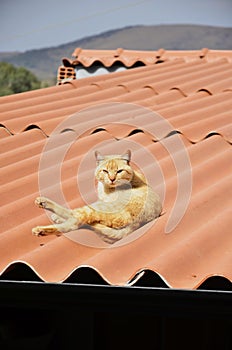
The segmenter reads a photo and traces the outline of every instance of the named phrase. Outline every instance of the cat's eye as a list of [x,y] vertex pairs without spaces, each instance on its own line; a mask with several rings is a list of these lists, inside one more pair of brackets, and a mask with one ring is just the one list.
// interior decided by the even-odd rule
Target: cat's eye
[[108,171],[105,169],[103,169],[103,173],[104,172],[108,174]]
[[120,169],[116,172],[119,173],[123,172],[123,169]]

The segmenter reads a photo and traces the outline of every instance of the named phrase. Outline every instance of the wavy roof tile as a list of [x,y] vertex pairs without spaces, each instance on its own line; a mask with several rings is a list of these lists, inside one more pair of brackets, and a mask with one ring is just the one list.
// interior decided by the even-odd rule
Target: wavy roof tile
[[80,64],[86,67],[89,67],[96,62],[101,62],[105,67],[109,67],[116,63],[116,62],[120,62],[127,67],[131,67],[136,64],[139,63],[146,65],[153,65],[153,64],[165,61],[174,60],[178,58],[182,58],[186,61],[194,61],[197,59],[207,58],[208,61],[214,61],[222,57],[227,57],[231,62],[232,58],[231,51],[223,50],[220,51],[216,50],[211,50],[204,48],[200,50],[196,50],[182,51],[181,50],[175,51],[160,49],[156,51],[148,51],[126,50],[122,48],[118,48],[115,50],[91,50],[79,48],[76,48],[72,55],[75,59],[71,60],[65,57],[63,61],[64,66],[74,66]]
[[[159,52],[160,57],[170,55],[173,59],[118,73],[72,81],[62,85],[0,98],[0,172],[1,184],[0,269],[3,280],[15,272],[18,279],[25,279],[25,271],[34,271],[28,276],[51,282],[64,282],[73,279],[77,282],[83,277],[82,272],[93,271],[103,283],[122,285],[139,283],[149,270],[161,281],[161,285],[177,288],[197,289],[212,276],[219,276],[229,283],[232,279],[231,186],[232,155],[231,150],[232,136],[231,117],[232,107],[231,52],[209,51],[194,52]],[[72,208],[94,199],[96,195],[92,179],[95,165],[93,150],[99,149],[106,153],[124,150],[128,147],[132,149],[132,162],[143,170],[151,184],[161,196],[165,213],[153,223],[145,226],[110,248],[91,232],[83,229],[62,236],[36,237],[31,234],[32,227],[49,221],[46,213],[34,205],[34,199],[41,193],[58,201],[63,200]],[[118,56],[124,55],[131,59],[129,52],[117,50]],[[136,52],[137,57],[143,59],[143,53]]]

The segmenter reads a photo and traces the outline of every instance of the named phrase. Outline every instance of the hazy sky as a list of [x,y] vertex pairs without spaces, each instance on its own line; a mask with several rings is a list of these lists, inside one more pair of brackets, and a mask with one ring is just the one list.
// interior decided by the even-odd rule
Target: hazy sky
[[197,24],[232,27],[232,0],[146,0],[142,1],[136,0],[119,0],[115,1],[109,0],[67,0],[63,1],[57,0],[0,0],[0,51],[22,51],[44,47],[55,46],[109,30],[137,24],[147,25],[168,24]]

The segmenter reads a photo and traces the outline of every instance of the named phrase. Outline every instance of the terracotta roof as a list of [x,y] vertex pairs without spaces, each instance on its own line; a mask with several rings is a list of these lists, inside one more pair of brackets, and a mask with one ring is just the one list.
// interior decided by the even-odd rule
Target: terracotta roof
[[[13,271],[18,271],[17,279],[25,278],[20,268],[27,268],[44,281],[67,281],[73,278],[78,282],[83,270],[91,271],[108,284],[122,285],[135,283],[150,271],[167,285],[174,288],[196,288],[212,276],[220,276],[232,281],[231,186],[232,155],[231,151],[232,133],[231,119],[232,105],[232,71],[231,52],[214,52],[199,59],[191,52],[172,52],[175,59],[122,72],[72,81],[62,85],[0,98],[1,191],[0,270],[4,279]],[[36,237],[31,234],[32,227],[49,221],[47,215],[34,205],[34,200],[40,193],[59,201],[64,201],[73,208],[95,198],[95,191],[92,179],[95,165],[93,151],[98,148],[107,154],[127,148],[132,148],[132,162],[141,168],[162,198],[164,213],[159,219],[109,248],[94,234],[84,229],[62,236]]]
[[193,50],[185,51],[179,50],[177,51],[165,50],[161,48],[155,51],[150,50],[148,51],[126,50],[122,48],[118,48],[115,50],[91,50],[79,48],[76,48],[72,55],[74,59],[72,61],[68,58],[63,59],[64,66],[74,66],[80,64],[86,67],[90,67],[92,65],[96,62],[101,62],[105,67],[109,67],[117,62],[121,62],[125,66],[129,68],[133,66],[138,63],[145,65],[152,65],[156,63],[169,60],[173,60],[181,57],[187,61],[205,58],[209,61],[213,60],[218,59],[226,56],[228,60],[232,61],[232,55],[231,51],[221,50],[210,50],[206,48],[199,50]]

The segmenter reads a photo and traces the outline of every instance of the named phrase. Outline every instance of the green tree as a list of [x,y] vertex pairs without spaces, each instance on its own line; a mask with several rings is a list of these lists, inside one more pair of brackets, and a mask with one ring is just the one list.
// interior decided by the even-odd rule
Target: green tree
[[0,96],[8,95],[16,93],[23,92],[40,88],[41,87],[41,83],[33,73],[23,67],[16,67],[6,62],[0,62]]

